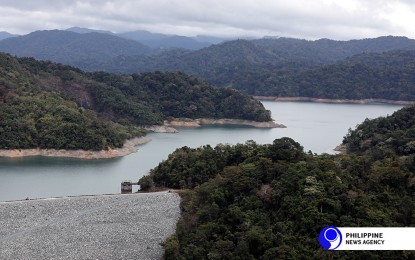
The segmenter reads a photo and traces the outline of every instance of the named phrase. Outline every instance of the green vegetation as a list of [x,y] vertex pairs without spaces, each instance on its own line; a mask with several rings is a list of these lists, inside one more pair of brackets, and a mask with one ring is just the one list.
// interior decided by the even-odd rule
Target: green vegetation
[[415,64],[414,60],[415,54],[413,41],[405,38],[393,37],[383,37],[379,38],[357,41],[339,42],[327,40],[321,40],[313,42],[291,39],[267,39],[252,41],[238,40],[206,48],[195,52],[177,51],[172,51],[149,57],[118,57],[95,68],[121,73],[133,71],[164,70],[181,70],[207,80],[215,85],[234,88],[252,95],[290,97],[308,97],[338,99],[365,99],[372,98],[398,100],[415,100],[415,81],[414,74]]
[[415,100],[415,80],[414,75],[415,40],[404,37],[394,37],[390,36],[368,39],[345,41],[337,41],[326,39],[311,41],[287,38],[274,38],[254,40],[235,40],[194,51],[180,49],[151,51],[136,42],[118,38],[113,35],[95,33],[83,34],[60,31],[42,31],[19,37],[6,39],[0,43],[0,49],[20,56],[30,56],[65,63],[89,71],[104,71],[122,74],[155,71],[182,71],[221,87],[230,87],[252,95],[288,97],[306,97],[340,99],[366,99],[370,98],[404,100]]
[[[178,72],[163,73],[161,72],[134,74],[127,76],[120,76],[108,73],[100,72],[92,74],[92,78],[95,80],[116,88],[109,98],[113,99],[118,95],[123,95],[135,104],[140,103],[145,107],[151,108],[159,113],[162,117],[189,118],[193,119],[198,118],[223,118],[244,119],[262,122],[271,120],[269,112],[265,110],[261,103],[246,95],[229,88],[221,89],[215,88],[206,82],[201,81],[194,77]],[[112,106],[113,102],[104,102],[103,107]],[[91,89],[96,96],[95,91],[103,91],[102,88]],[[120,105],[121,109],[129,105]],[[146,114],[151,113],[147,111]]]
[[91,69],[96,69],[122,73],[129,72],[159,70],[163,71],[180,70],[204,79],[217,86],[234,88],[252,95],[288,97],[308,97],[338,99],[365,99],[372,98],[396,100],[415,100],[415,80],[413,72],[415,68],[415,41],[401,37],[381,37],[379,38],[344,42],[327,40],[310,41],[284,38],[274,39],[264,39],[251,41],[243,40],[232,41],[193,52],[176,50],[170,51],[147,57],[129,56],[117,57],[108,62],[100,64],[91,64]]
[[360,99],[371,98],[409,100],[415,100],[413,71],[414,69],[415,41],[402,37],[381,37],[374,39],[370,39],[350,41],[335,41],[324,39],[316,41],[310,41],[285,38],[253,40],[254,41],[240,40],[232,41],[195,51],[171,50],[148,56],[128,56],[116,57],[106,62],[89,64],[86,68],[90,70],[102,70],[120,73],[130,73],[138,71],[146,71],[159,70],[163,71],[180,70],[204,79],[217,86],[234,88],[252,95],[267,96],[296,97],[300,96],[321,98],[342,99]]
[[368,156],[379,158],[395,156],[407,156],[415,153],[415,106],[411,106],[402,109],[387,117],[382,117],[372,120],[367,119],[354,130],[349,130],[342,143],[347,146],[348,151],[352,153],[364,154]]
[[414,75],[415,65],[414,59],[415,55],[415,51],[396,51],[379,54],[372,54],[358,55],[336,64],[328,65],[300,71],[281,71],[270,74],[265,74],[259,80],[264,80],[262,85],[250,81],[251,88],[247,84],[244,90],[249,93],[276,96],[293,96],[323,98],[336,99],[367,99],[371,98],[395,100],[408,100],[415,101],[415,79]]
[[125,140],[134,136],[143,134],[139,129],[118,125],[98,119],[95,112],[88,110],[79,109],[76,103],[64,100],[58,96],[48,95],[42,95],[34,97],[12,97],[8,98],[6,103],[0,105],[0,148],[6,149],[44,148],[65,149],[103,150],[109,148],[122,147]]
[[[120,125],[106,120],[100,119],[95,111],[79,106],[73,99],[65,98],[70,91],[66,89],[59,91],[59,89],[67,87],[69,79],[82,74],[79,70],[68,67],[50,63],[41,63],[31,59],[18,60],[4,54],[0,54],[0,149],[9,149],[42,148],[66,149],[104,150],[110,148],[122,147],[126,139],[145,134],[140,130],[130,125]],[[80,94],[74,91],[74,95]]]
[[5,54],[0,53],[0,149],[46,148],[98,150],[121,147],[126,139],[144,134],[138,127],[148,125],[162,124],[165,119],[172,117],[199,118],[197,117],[246,119],[260,121],[271,121],[269,112],[265,110],[261,103],[246,95],[230,89],[217,89],[207,83],[182,73],[150,73],[127,75],[117,75],[101,72],[91,74],[72,67],[48,62],[40,62],[30,58],[17,59]]
[[[244,55],[237,59],[228,58],[229,62],[208,63],[205,69],[198,67],[196,63],[181,69],[199,76],[219,86],[229,86],[252,95],[265,96],[292,97],[307,97],[337,99],[367,99],[371,98],[395,100],[408,100],[415,101],[415,79],[414,75],[415,65],[415,50],[392,51],[381,53],[360,54],[332,63],[303,58],[308,56],[300,55],[297,59],[291,56],[287,59],[273,64],[261,57],[254,57],[248,53],[241,50],[248,57],[253,60],[243,60]],[[211,57],[215,55],[205,55]],[[258,56],[261,52],[255,54]]]
[[[153,186],[166,186],[170,188],[181,188],[182,204],[182,216],[177,225],[176,233],[165,242],[165,259],[322,259],[375,259],[379,258],[408,259],[415,257],[411,251],[325,251],[318,243],[317,238],[321,229],[328,225],[352,227],[371,227],[382,226],[386,227],[415,226],[415,150],[406,150],[402,154],[397,146],[397,153],[389,153],[390,147],[380,146],[388,156],[380,157],[367,153],[360,155],[354,153],[335,155],[304,153],[302,146],[289,138],[281,138],[268,145],[260,145],[250,140],[244,144],[232,145],[204,146],[193,150],[187,147],[179,148],[141,180],[149,189]],[[359,127],[357,131],[364,132],[368,129],[374,133],[382,132],[380,125],[391,123],[391,135],[396,136],[393,131],[404,132],[405,142],[414,142],[415,136],[410,136],[415,116],[414,106],[397,112],[391,117],[364,122],[365,128]]]

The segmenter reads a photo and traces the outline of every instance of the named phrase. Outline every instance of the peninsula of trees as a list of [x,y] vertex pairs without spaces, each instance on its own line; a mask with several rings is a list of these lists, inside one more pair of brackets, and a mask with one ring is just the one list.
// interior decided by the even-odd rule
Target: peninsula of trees
[[164,245],[166,259],[297,259],[306,257],[312,259],[326,258],[331,259],[373,259],[382,258],[399,259],[414,258],[414,253],[410,251],[326,251],[318,244],[317,237],[322,228],[329,225],[348,227],[413,227],[415,223],[415,168],[414,129],[415,115],[413,106],[403,109],[388,117],[365,121],[355,130],[350,130],[343,142],[349,146],[349,153],[335,155],[304,153],[302,145],[289,138],[276,139],[272,144],[260,145],[252,141],[235,145],[204,146],[194,149],[183,147],[177,150],[139,181],[144,189],[150,189],[154,186],[164,186],[180,190],[182,198],[182,216],[177,225],[176,234],[168,239]]
[[394,156],[407,156],[415,153],[415,106],[410,106],[397,111],[392,115],[371,120],[367,119],[363,122],[354,130],[350,129],[348,133],[344,138],[343,143],[349,153],[354,153],[366,155],[377,158],[393,157]]
[[246,95],[232,89],[218,89],[205,82],[180,72],[164,73],[160,72],[126,75],[118,75],[102,72],[86,73],[76,68],[51,62],[37,61],[32,58],[16,58],[0,52],[0,149],[21,149],[36,148],[102,150],[121,147],[126,139],[145,134],[139,127],[150,125],[158,125],[168,118],[225,118],[264,121],[271,121],[270,113],[264,109],[261,103]]

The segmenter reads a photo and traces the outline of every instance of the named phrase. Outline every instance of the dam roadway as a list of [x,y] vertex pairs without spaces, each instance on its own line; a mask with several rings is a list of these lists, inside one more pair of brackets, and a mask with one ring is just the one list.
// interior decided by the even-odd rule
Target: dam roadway
[[174,233],[176,224],[180,216],[180,198],[176,193],[160,192],[158,193],[148,193],[121,195],[111,195],[68,197],[63,198],[5,202],[0,202],[0,259],[156,259],[161,259],[163,254],[162,244],[169,235]]

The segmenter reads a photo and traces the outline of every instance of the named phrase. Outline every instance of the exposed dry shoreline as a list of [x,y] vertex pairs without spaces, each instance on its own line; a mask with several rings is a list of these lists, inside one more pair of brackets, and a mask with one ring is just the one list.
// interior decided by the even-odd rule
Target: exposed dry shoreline
[[250,126],[258,128],[285,128],[286,126],[277,123],[273,121],[264,122],[260,122],[248,120],[236,119],[215,119],[201,118],[203,119],[187,120],[176,120],[166,121],[164,125],[171,127],[199,127],[202,125],[231,125]]
[[172,127],[165,125],[155,125],[153,126],[147,126],[142,128],[146,130],[146,131],[156,133],[178,133],[178,130]]
[[338,103],[359,104],[382,103],[387,104],[406,105],[410,105],[415,104],[415,101],[390,100],[384,99],[363,99],[359,100],[341,99],[324,99],[320,98],[302,97],[284,97],[264,96],[253,96],[254,98],[258,100],[277,101],[304,101],[308,102],[325,103]]
[[[56,157],[87,159],[107,159],[124,156],[133,153],[137,151],[137,145],[143,144],[151,141],[151,138],[145,136],[143,137],[139,137],[127,140],[122,148],[118,148],[98,151],[82,150],[72,150],[42,149],[38,148],[32,149],[0,149],[0,157],[15,158],[35,156]],[[268,122],[259,122],[246,120],[232,119],[198,119],[196,120],[192,120],[180,121],[182,120],[165,121],[163,126],[155,126],[145,127],[144,129],[150,132],[163,133],[177,133],[178,131],[173,127],[198,127],[202,125],[240,125],[251,126],[261,128],[285,128],[283,124],[278,124],[272,121]]]
[[84,159],[106,159],[124,156],[133,153],[137,151],[137,145],[143,144],[151,141],[151,138],[144,136],[130,139],[125,142],[123,147],[121,148],[97,151],[79,150],[67,150],[45,149],[13,149],[9,150],[3,149],[0,150],[0,157],[14,158],[23,157],[34,156],[57,157],[75,158]]

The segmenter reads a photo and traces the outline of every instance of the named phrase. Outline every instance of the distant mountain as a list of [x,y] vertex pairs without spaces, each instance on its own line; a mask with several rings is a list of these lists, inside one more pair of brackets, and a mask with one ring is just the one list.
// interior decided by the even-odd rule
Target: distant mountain
[[178,35],[174,35],[158,33],[150,32],[145,30],[127,31],[129,32],[116,33],[106,30],[100,30],[78,27],[72,27],[65,30],[68,31],[84,34],[93,32],[110,34],[112,35],[116,35],[122,38],[128,39],[135,40],[144,44],[150,46],[154,48],[179,48],[197,50],[209,46],[213,44],[217,44],[221,43],[225,41],[235,40],[235,37],[219,37],[203,35],[198,35],[194,37],[190,37]]
[[38,59],[47,60],[68,64],[80,67],[84,67],[90,63],[100,63],[109,59],[122,55],[147,55],[152,51],[149,47],[132,40],[123,39],[119,37],[107,34],[99,33],[89,33],[81,34],[68,31],[53,30],[51,31],[37,31],[26,35],[6,39],[0,42],[0,50],[20,57],[24,56],[33,57]]
[[136,31],[126,32],[122,33],[118,33],[117,35],[123,38],[130,39],[138,41],[142,41],[157,40],[167,38],[169,37],[169,35],[158,33],[153,33],[148,31],[142,30],[138,30]]
[[[332,65],[358,54],[371,53],[377,53],[396,50],[408,50],[415,49],[415,40],[402,37],[393,37],[389,36],[372,39],[345,41],[336,41],[324,39],[315,41],[311,41],[287,38],[250,40],[240,40],[230,41],[192,52],[183,52],[171,51],[148,57],[118,57],[100,66],[92,65],[94,70],[105,70],[119,73],[128,72],[160,70],[164,71],[175,70],[181,70],[198,76],[220,86],[231,86],[253,95],[298,96],[300,91],[294,91],[298,86],[293,84],[292,79],[297,73],[326,66],[321,73]],[[389,58],[385,56],[381,59],[385,62]]]
[[[80,34],[62,31],[37,32],[24,36],[7,39],[0,42],[0,49],[19,56],[29,56],[56,61],[76,66],[87,71],[105,71],[117,73],[129,73],[159,71],[182,71],[204,79],[215,85],[231,87],[252,95],[265,96],[301,96],[321,98],[348,99],[375,98],[415,100],[411,84],[415,84],[415,80],[411,78],[412,72],[412,52],[403,53],[415,49],[415,40],[404,37],[396,37],[388,36],[371,39],[340,41],[324,39],[312,41],[288,38],[267,38],[255,40],[239,40],[229,41],[194,51],[181,49],[153,50],[132,40],[123,39],[109,34],[95,33]],[[149,42],[171,41],[172,37],[140,31],[128,37],[143,37]]]
[[311,61],[317,64],[330,64],[354,55],[362,53],[383,52],[392,50],[407,49],[415,49],[415,40],[404,37],[385,36],[376,38],[345,41],[339,41],[323,39],[312,41],[288,38],[282,38],[270,39],[266,38],[252,41],[257,47],[266,51],[271,55],[292,61],[299,60],[306,60]]
[[238,37],[219,37],[204,35],[198,35],[194,37],[191,37],[197,41],[202,42],[208,42],[214,44],[218,44],[227,41],[235,40]]
[[[272,68],[285,66],[289,61],[283,57],[279,57],[267,51],[263,48],[256,46],[253,41],[243,40],[235,40],[212,46],[196,51],[179,51],[175,50],[167,51],[161,53],[150,57],[118,57],[101,66],[95,66],[98,64],[91,64],[94,70],[102,70],[120,73],[124,72],[145,71],[161,70],[165,71],[174,70],[182,70],[202,77],[216,84],[223,85],[227,85],[230,76],[229,74],[233,69],[237,74],[242,70],[249,69],[253,71],[263,68],[272,67]],[[303,60],[301,66],[305,66]],[[84,68],[89,70],[91,68]]]
[[72,27],[65,30],[69,31],[82,34],[91,33],[99,33],[108,34],[121,37],[125,39],[134,40],[152,48],[157,49],[170,49],[177,48],[193,50],[197,50],[212,45],[212,43],[205,41],[200,41],[195,38],[188,37],[175,35],[169,35],[158,33],[153,33],[148,31],[142,30],[120,33],[114,33],[110,31],[102,30],[98,30],[86,28],[76,27]]
[[17,35],[11,34],[7,32],[3,31],[1,31],[0,34],[0,41],[4,39],[19,36]]
[[204,42],[198,41],[190,37],[181,36],[175,35],[168,35],[157,33],[153,33],[146,31],[139,31],[120,33],[116,35],[128,39],[136,40],[137,41],[153,48],[159,48],[166,49],[179,48],[193,50],[197,50],[213,45],[209,42]]
[[142,43],[154,48],[171,49],[175,48],[179,48],[191,50],[198,50],[212,45],[212,43],[206,42],[200,42],[188,37],[182,36],[170,36],[165,38],[156,40],[151,40],[139,41],[142,42]]
[[[288,38],[249,40],[238,40],[230,41],[192,52],[183,52],[179,58],[176,51],[167,52],[160,55],[151,57],[151,59],[138,62],[136,57],[131,57],[137,67],[120,66],[116,60],[112,61],[117,67],[119,71],[137,71],[158,69],[165,70],[178,69],[193,73],[223,85],[230,82],[220,82],[210,76],[212,71],[231,69],[239,73],[244,68],[248,67],[265,68],[272,71],[276,70],[299,69],[309,68],[315,66],[332,64],[357,54],[377,52],[383,52],[392,50],[415,49],[415,40],[409,39],[405,37],[395,37],[390,36],[371,39],[344,41],[337,41],[324,39],[315,41],[311,41]],[[121,57],[123,63],[126,62],[127,57]],[[169,55],[177,59],[171,60]],[[111,70],[111,68],[102,68],[104,69]]]
[[346,65],[359,64],[366,66],[377,68],[390,68],[390,69],[405,65],[411,64],[415,62],[415,50],[393,50],[385,52],[381,52],[375,53],[377,52],[366,53],[355,55],[344,60],[341,63]]
[[86,28],[78,27],[72,27],[65,30],[68,31],[69,31],[82,34],[91,33],[96,32],[94,33],[99,33],[110,34],[114,35],[114,33],[110,31],[104,30],[98,30]]
[[[399,51],[392,51],[381,53],[371,53],[357,55],[335,64],[331,64],[301,71],[281,71],[266,74],[254,80],[249,79],[249,84],[244,84],[246,92],[258,95],[306,97],[336,99],[377,99],[396,100],[415,101],[415,50],[403,50]],[[248,81],[247,77],[241,76],[240,82]]]

